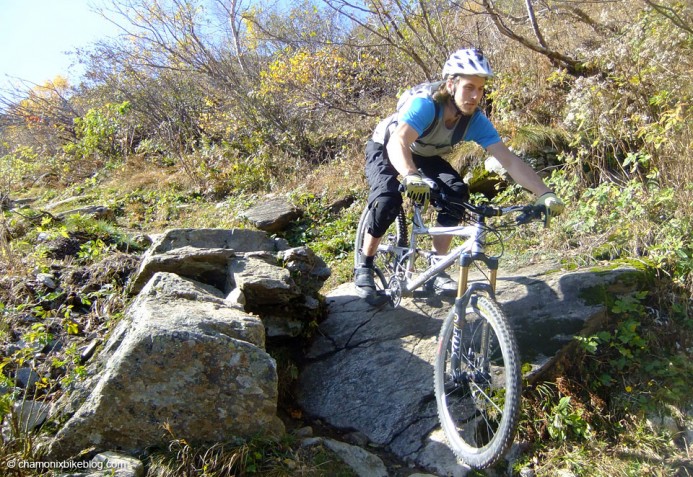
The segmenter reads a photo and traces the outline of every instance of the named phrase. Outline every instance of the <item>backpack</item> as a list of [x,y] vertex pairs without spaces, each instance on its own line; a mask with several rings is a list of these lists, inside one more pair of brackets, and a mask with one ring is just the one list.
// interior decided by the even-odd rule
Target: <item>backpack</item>
[[[374,136],[375,138],[379,130],[382,138],[382,144],[386,145],[392,132],[397,125],[399,112],[406,103],[413,97],[431,97],[439,88],[443,81],[429,83],[423,83],[407,90],[400,97],[397,104],[397,112],[392,115],[381,122],[376,129]],[[450,139],[450,146],[459,143],[465,136],[468,128],[471,122],[472,116],[462,115],[455,128]],[[416,141],[415,144],[426,146],[430,145],[425,137],[435,130],[438,126],[442,106],[434,101],[435,109],[434,119],[426,128]]]
[[[412,97],[419,96],[424,96],[431,97],[439,88],[443,81],[437,81],[439,82],[427,83],[422,83],[404,91],[398,100],[396,108],[397,114],[401,109]],[[434,119],[424,131],[420,137],[424,137],[433,130],[438,120],[441,106],[435,101],[435,110]],[[384,144],[386,144],[389,138],[391,130],[391,126],[397,122],[394,119],[396,115],[392,115],[390,123],[387,127],[384,138]]]

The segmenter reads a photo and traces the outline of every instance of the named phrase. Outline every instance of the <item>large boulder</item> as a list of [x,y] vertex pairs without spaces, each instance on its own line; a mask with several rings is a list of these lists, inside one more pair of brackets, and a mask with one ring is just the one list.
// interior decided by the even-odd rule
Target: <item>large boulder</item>
[[281,197],[274,197],[259,203],[244,211],[241,215],[252,223],[258,228],[269,233],[274,233],[279,232],[285,229],[295,220],[299,218],[303,215],[302,211],[289,202],[287,198]]
[[99,450],[120,450],[136,454],[151,446],[167,446],[171,439],[182,438],[191,443],[215,443],[235,437],[250,437],[258,434],[279,435],[285,431],[277,415],[277,364],[265,351],[265,329],[259,317],[250,315],[226,303],[222,292],[208,285],[172,274],[156,273],[142,290],[125,317],[115,329],[101,354],[101,370],[61,403],[64,415],[73,414],[51,442],[48,455],[52,458],[65,458],[88,448]]
[[267,329],[267,336],[273,338],[292,338],[300,335],[310,323],[321,318],[323,313],[319,291],[325,281],[330,275],[330,267],[308,247],[291,248],[284,239],[269,238],[265,232],[240,229],[172,229],[156,237],[143,257],[138,270],[129,283],[130,293],[138,293],[156,272],[174,273],[215,287],[227,296],[227,302],[261,317]]

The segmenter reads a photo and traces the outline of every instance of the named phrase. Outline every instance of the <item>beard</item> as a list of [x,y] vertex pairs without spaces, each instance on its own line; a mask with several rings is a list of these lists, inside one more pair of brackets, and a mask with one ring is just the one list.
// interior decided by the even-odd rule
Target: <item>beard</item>
[[475,112],[477,108],[477,104],[465,104],[459,105],[458,103],[458,109],[463,115],[470,116]]

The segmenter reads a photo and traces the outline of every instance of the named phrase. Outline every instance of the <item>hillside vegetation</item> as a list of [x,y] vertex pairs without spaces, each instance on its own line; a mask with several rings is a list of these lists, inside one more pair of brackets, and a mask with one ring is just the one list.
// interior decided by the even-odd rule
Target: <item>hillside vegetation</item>
[[[605,328],[582,339],[572,367],[550,382],[527,387],[520,440],[527,443],[512,472],[530,469],[537,475],[671,475],[692,476],[689,435],[677,431],[693,413],[693,320],[691,313],[693,282],[693,117],[693,8],[689,2],[672,0],[550,1],[394,1],[294,0],[267,5],[244,0],[115,0],[102,14],[120,26],[122,35],[74,53],[87,72],[77,85],[58,77],[39,85],[18,82],[14,91],[0,92],[0,343],[0,414],[9,426],[14,404],[28,397],[14,390],[20,368],[38,369],[36,353],[59,336],[78,340],[60,350],[61,359],[43,363],[31,397],[50,401],[86,374],[77,343],[91,334],[112,328],[129,302],[123,291],[129,257],[144,250],[138,236],[174,227],[247,227],[239,212],[269,193],[288,194],[306,213],[285,235],[292,244],[309,244],[334,270],[327,288],[350,279],[352,238],[366,186],[363,174],[363,146],[379,119],[389,114],[405,88],[437,78],[448,53],[462,47],[480,47],[489,58],[497,76],[488,84],[484,108],[508,143],[539,171],[568,205],[547,231],[538,227],[514,237],[515,255],[559,256],[567,268],[626,261],[648,272],[648,289],[609,304],[610,316]],[[185,449],[186,476],[203,463],[211,475],[319,475],[321,463],[292,451],[291,446],[252,442],[228,453]],[[466,144],[453,152],[450,162],[472,178],[480,177],[485,152]],[[0,445],[0,460],[35,457],[34,435],[16,433]],[[495,177],[492,188],[472,189],[480,200],[531,201],[529,194]],[[58,219],[58,212],[93,204],[105,205],[110,215],[101,221],[77,214]],[[59,293],[42,286],[46,271],[66,277]],[[326,212],[335,200],[357,198],[356,206],[338,213]],[[162,458],[149,475],[176,475]],[[670,424],[667,429],[650,425],[656,419]]]

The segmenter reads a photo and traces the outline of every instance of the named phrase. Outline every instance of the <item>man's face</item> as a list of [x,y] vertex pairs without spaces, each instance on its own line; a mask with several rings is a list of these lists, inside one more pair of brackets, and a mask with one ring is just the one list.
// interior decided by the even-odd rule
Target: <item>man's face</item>
[[459,76],[449,81],[450,91],[454,91],[454,99],[456,104],[463,114],[468,115],[473,114],[482,98],[486,79],[478,76]]

